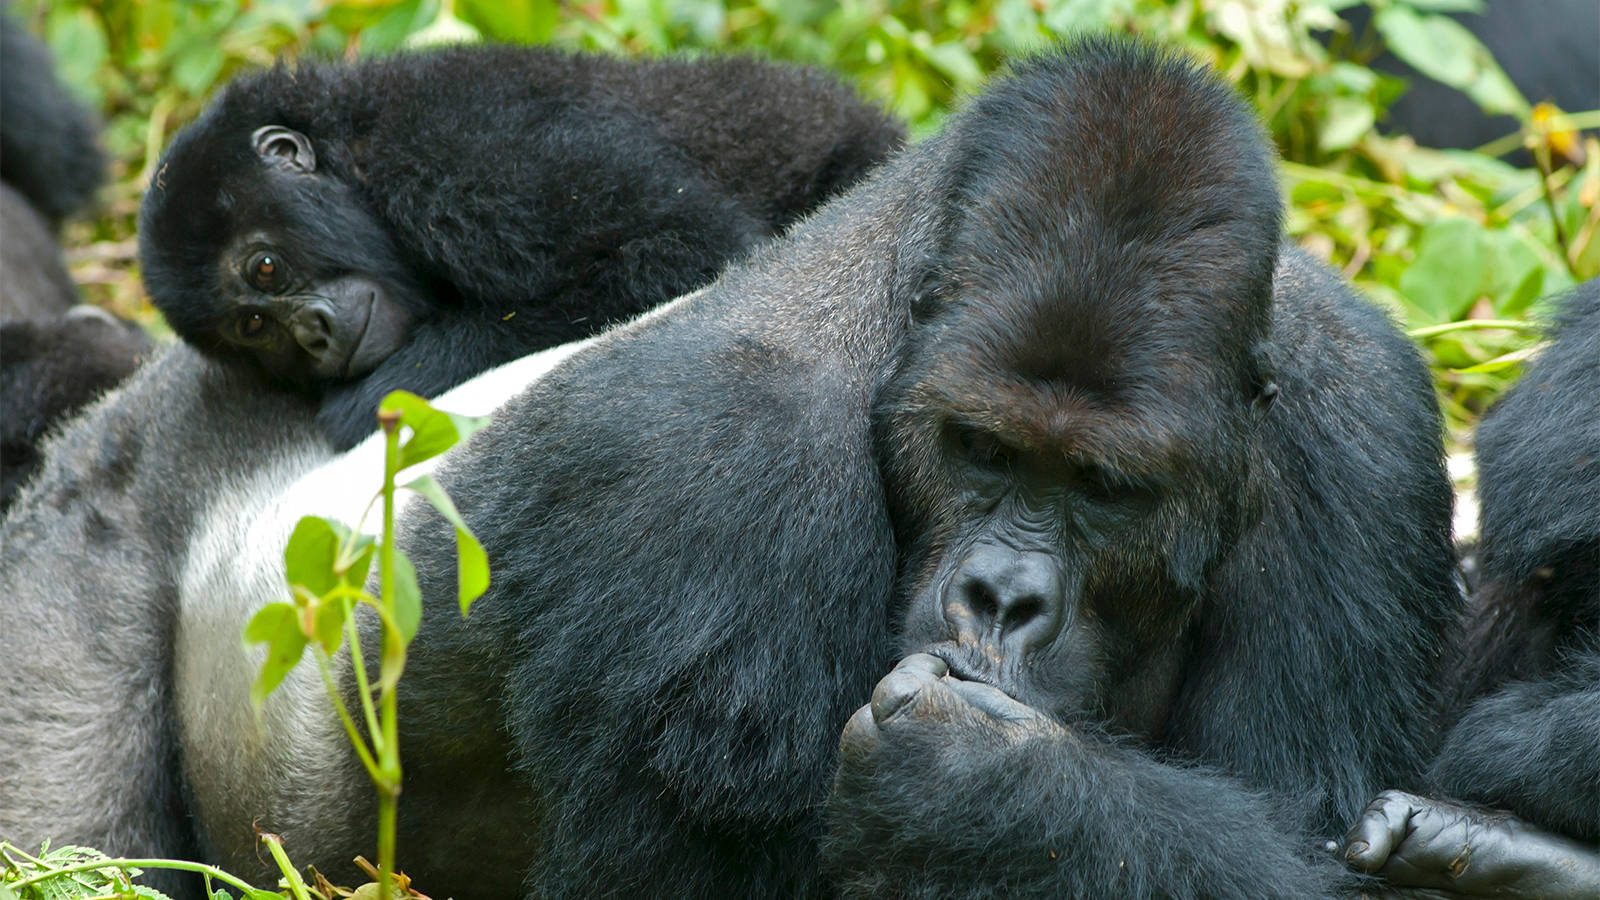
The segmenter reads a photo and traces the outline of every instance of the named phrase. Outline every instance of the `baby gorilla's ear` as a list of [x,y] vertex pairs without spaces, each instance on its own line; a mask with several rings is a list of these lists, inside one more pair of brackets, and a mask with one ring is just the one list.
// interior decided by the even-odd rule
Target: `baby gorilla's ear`
[[252,135],[252,144],[257,154],[270,165],[279,166],[300,174],[310,174],[315,171],[316,157],[310,141],[303,134],[283,126],[269,125],[257,129]]

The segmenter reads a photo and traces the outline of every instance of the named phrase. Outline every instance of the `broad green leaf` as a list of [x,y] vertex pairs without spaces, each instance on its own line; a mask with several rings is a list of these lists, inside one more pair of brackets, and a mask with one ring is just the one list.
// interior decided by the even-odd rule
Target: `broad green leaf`
[[1324,151],[1331,152],[1345,149],[1353,145],[1372,130],[1376,116],[1374,108],[1370,102],[1357,97],[1335,96],[1328,101],[1323,126],[1319,135],[1319,144]]
[[956,42],[945,42],[928,47],[923,54],[926,59],[958,88],[967,89],[975,86],[982,82],[984,76],[981,68],[968,49]]
[[406,37],[424,27],[432,21],[439,7],[435,0],[406,0],[391,9],[375,22],[360,30],[360,50],[365,55],[374,55],[387,53],[399,48]]
[[560,19],[560,6],[555,0],[527,0],[523,2],[509,3],[498,0],[456,0],[455,9],[462,20],[478,29],[484,36],[500,41],[534,44],[546,42]]
[[1444,323],[1460,318],[1480,296],[1488,292],[1494,248],[1485,237],[1483,228],[1475,222],[1462,218],[1447,218],[1431,224],[1422,231],[1415,260],[1400,276],[1398,286],[1407,303],[1408,317],[1414,327]]
[[463,617],[468,613],[471,602],[483,594],[489,583],[488,559],[485,552],[460,515],[450,498],[432,477],[424,475],[402,486],[426,498],[442,516],[454,526],[457,546],[458,574],[458,600]]
[[244,627],[243,636],[246,643],[263,643],[267,645],[267,653],[259,675],[250,690],[250,700],[257,709],[300,660],[308,640],[301,627],[298,608],[288,603],[271,603],[259,610]]
[[1484,53],[1482,46],[1463,26],[1444,16],[1421,14],[1405,5],[1391,5],[1376,12],[1373,22],[1392,52],[1419,72],[1441,83],[1464,90],[1476,79],[1479,69],[1477,58]]
[[1527,116],[1530,106],[1480,41],[1458,22],[1442,15],[1420,15],[1405,6],[1391,6],[1377,13],[1374,21],[1391,50],[1418,71],[1435,80],[1463,91],[1488,112]]
[[464,416],[435,409],[422,398],[407,391],[395,391],[386,396],[380,405],[380,412],[397,411],[401,414],[400,425],[411,430],[410,437],[402,441],[398,469],[403,469],[443,453],[460,441],[487,424],[489,418]]
[[290,537],[285,550],[285,572],[290,586],[298,585],[318,597],[324,596],[340,583],[337,568],[340,535],[330,520],[314,516],[307,516],[300,519]]

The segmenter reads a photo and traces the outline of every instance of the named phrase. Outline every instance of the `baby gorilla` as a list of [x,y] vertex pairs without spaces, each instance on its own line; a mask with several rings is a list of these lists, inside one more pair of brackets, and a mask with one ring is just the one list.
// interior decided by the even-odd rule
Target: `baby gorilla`
[[492,366],[595,331],[707,282],[725,263],[853,182],[902,141],[902,128],[823,72],[744,59],[631,61],[529,48],[461,48],[360,63],[283,66],[233,82],[165,154],[141,210],[141,259],[151,297],[180,336],[212,356],[248,358],[280,385],[321,398],[320,422],[337,445],[348,448],[373,429],[377,401],[398,387],[431,397]]

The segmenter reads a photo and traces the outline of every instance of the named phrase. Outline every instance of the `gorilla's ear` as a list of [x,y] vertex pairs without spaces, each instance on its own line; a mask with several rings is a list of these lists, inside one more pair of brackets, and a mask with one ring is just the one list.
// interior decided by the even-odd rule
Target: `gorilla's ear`
[[1258,414],[1266,412],[1277,398],[1280,389],[1275,380],[1275,366],[1272,359],[1272,349],[1268,341],[1259,341],[1250,348],[1252,371],[1252,408]]
[[303,134],[283,126],[269,125],[257,129],[252,135],[252,144],[257,154],[270,165],[283,167],[300,174],[310,174],[315,171],[316,157],[310,142]]

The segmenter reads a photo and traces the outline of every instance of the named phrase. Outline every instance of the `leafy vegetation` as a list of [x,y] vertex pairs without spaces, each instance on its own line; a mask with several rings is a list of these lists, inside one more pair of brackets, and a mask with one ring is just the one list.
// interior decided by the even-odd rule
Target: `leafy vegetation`
[[[195,115],[208,93],[239,70],[306,53],[350,57],[445,41],[510,41],[619,52],[749,52],[832,67],[910,120],[919,135],[936,127],[952,105],[1010,58],[1072,33],[1103,28],[1135,32],[1178,46],[1210,62],[1257,103],[1281,151],[1291,234],[1392,309],[1428,352],[1452,429],[1461,434],[1511,376],[1537,334],[1519,324],[1539,314],[1535,300],[1600,271],[1600,148],[1573,130],[1600,125],[1600,111],[1558,111],[1523,98],[1477,41],[1443,13],[1479,8],[1479,0],[1370,0],[1371,26],[1354,34],[1335,14],[1355,0],[967,0],[939,4],[906,0],[586,0],[52,0],[20,0],[17,11],[48,39],[70,84],[106,115],[106,143],[116,161],[103,215],[70,232],[76,274],[99,303],[152,322],[139,288],[131,239],[134,211],[154,159],[173,131]],[[1432,150],[1374,130],[1406,83],[1366,66],[1385,47],[1428,76],[1465,91],[1487,110],[1513,114],[1527,125],[1490,150],[1532,146],[1538,166],[1518,168],[1483,153]]]
[[[105,216],[73,237],[88,246],[77,272],[99,289],[97,298],[126,313],[142,311],[131,255],[132,214],[153,160],[171,133],[196,113],[206,94],[238,70],[305,53],[353,56],[442,41],[502,40],[624,52],[747,51],[834,67],[913,122],[918,133],[933,129],[953,104],[1011,57],[1073,32],[1104,27],[1141,33],[1178,45],[1209,61],[1256,101],[1280,147],[1293,236],[1346,272],[1414,329],[1431,356],[1452,425],[1468,425],[1505,381],[1533,338],[1528,329],[1496,325],[1528,317],[1535,299],[1600,271],[1600,241],[1596,241],[1600,154],[1576,144],[1570,128],[1600,123],[1600,113],[1565,117],[1529,104],[1469,34],[1441,12],[1475,7],[1475,0],[1375,0],[1371,31],[1352,35],[1333,13],[1348,2],[1272,0],[1069,0],[1057,3],[999,0],[930,4],[902,0],[707,2],[616,0],[589,3],[391,0],[201,0],[103,0],[26,5],[23,11],[56,51],[66,79],[107,115],[106,143],[118,162]],[[1462,88],[1488,110],[1518,114],[1528,125],[1525,138],[1540,149],[1545,169],[1512,167],[1481,153],[1429,150],[1373,130],[1404,83],[1361,65],[1384,46],[1435,79]]]

